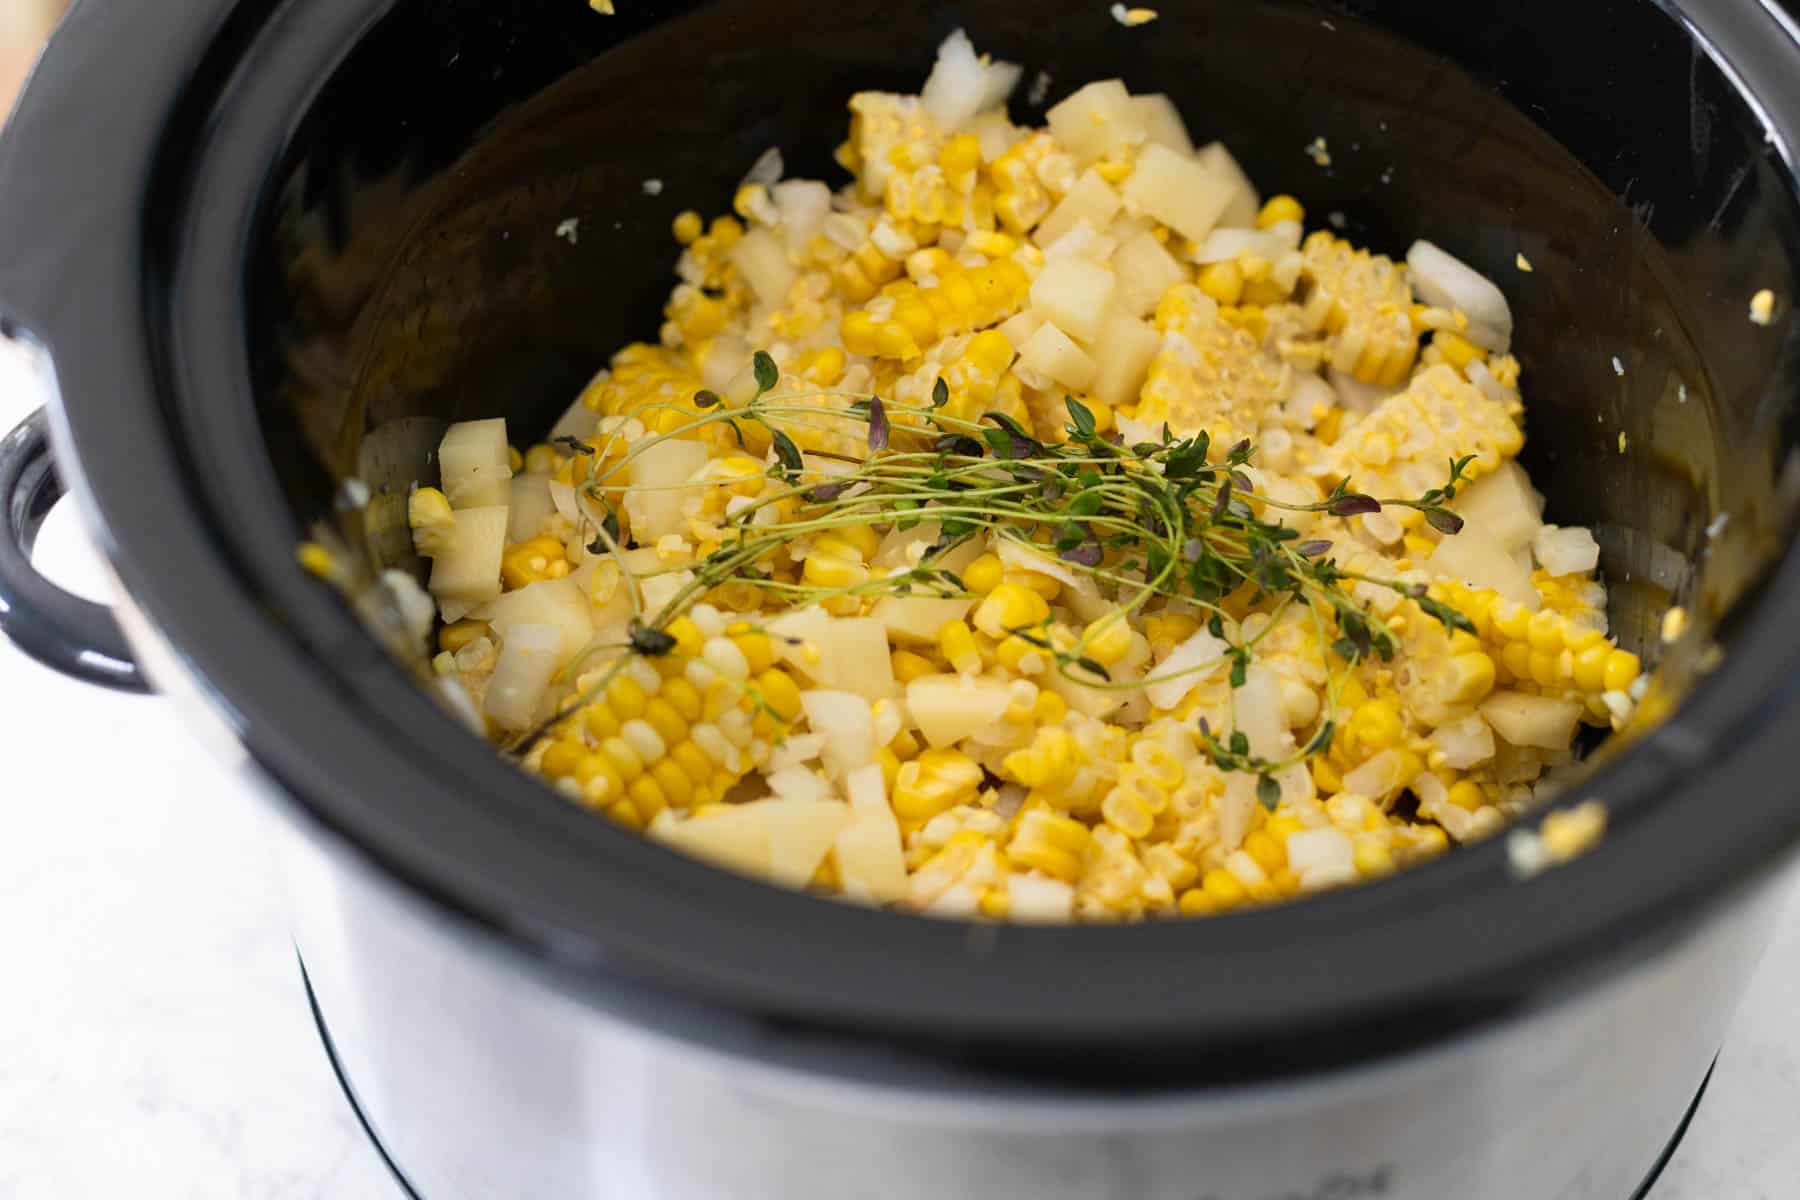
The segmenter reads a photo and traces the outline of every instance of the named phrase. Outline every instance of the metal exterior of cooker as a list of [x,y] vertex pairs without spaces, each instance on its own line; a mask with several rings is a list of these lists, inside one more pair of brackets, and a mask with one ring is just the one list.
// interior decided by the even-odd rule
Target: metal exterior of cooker
[[396,1170],[421,1197],[688,1200],[994,1200],[997,1196],[1061,1200],[1622,1200],[1640,1195],[1694,1100],[1787,890],[1767,885],[1740,909],[1650,961],[1565,1004],[1429,1050],[1317,1077],[1144,1096],[1023,1090],[997,1098],[892,1082],[875,1059],[858,1079],[771,1068],[646,1031],[544,986],[498,951],[446,933],[438,916],[305,836],[280,839],[301,956],[343,1080]]

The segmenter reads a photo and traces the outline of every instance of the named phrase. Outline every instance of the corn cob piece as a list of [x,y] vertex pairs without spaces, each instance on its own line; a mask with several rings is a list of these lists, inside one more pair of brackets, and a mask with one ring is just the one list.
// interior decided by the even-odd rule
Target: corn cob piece
[[1223,320],[1216,305],[1195,286],[1183,285],[1170,290],[1156,309],[1156,328],[1164,334],[1164,344],[1151,363],[1135,414],[1137,420],[1155,425],[1166,423],[1181,437],[1205,429],[1216,443],[1228,444],[1258,431],[1266,413],[1281,406],[1290,388],[1289,369],[1262,353],[1256,336]]
[[1602,725],[1621,715],[1621,704],[1642,671],[1638,656],[1614,645],[1578,612],[1574,615],[1548,608],[1533,613],[1487,589],[1472,589],[1453,581],[1439,581],[1431,590],[1475,622],[1483,643],[1494,660],[1497,682],[1512,688],[1581,701],[1588,720]]
[[1300,309],[1304,327],[1328,335],[1330,365],[1363,382],[1392,387],[1404,382],[1418,354],[1418,337],[1411,320],[1412,296],[1401,264],[1357,248],[1323,230],[1310,235],[1303,245],[1303,276],[1310,287]]
[[633,828],[642,828],[665,808],[690,809],[715,802],[756,765],[757,744],[788,728],[801,714],[798,684],[786,670],[777,666],[769,637],[746,629],[705,638],[693,618],[681,618],[669,628],[677,640],[677,651],[655,662],[636,657],[542,751],[537,767],[544,775],[580,801]]
[[945,337],[991,326],[1018,312],[1029,291],[1030,280],[1025,270],[1011,259],[999,259],[984,266],[967,269],[948,263],[931,287],[921,287],[909,280],[896,282],[883,289],[879,308],[872,306],[846,313],[840,326],[844,347],[852,354],[906,360],[919,357],[927,347]]
[[914,171],[936,161],[944,138],[916,96],[904,96],[890,93],[868,92],[855,94],[848,103],[852,115],[850,137],[839,158],[857,177],[859,188],[871,201],[883,199],[891,181],[898,173]]
[[[1521,449],[1524,440],[1515,408],[1495,403],[1448,365],[1437,365],[1420,372],[1405,391],[1388,398],[1342,433],[1321,461],[1320,473],[1326,477],[1351,478],[1359,491],[1382,497],[1411,498],[1444,483],[1450,459],[1473,455],[1463,474],[1469,481],[1491,472]],[[1394,507],[1384,512],[1404,529],[1416,528],[1424,518],[1416,509]]]

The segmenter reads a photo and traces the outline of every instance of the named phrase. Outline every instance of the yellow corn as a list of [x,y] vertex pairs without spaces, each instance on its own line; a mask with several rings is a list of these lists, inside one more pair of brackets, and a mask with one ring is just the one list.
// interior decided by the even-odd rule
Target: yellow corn
[[1257,228],[1265,230],[1284,222],[1303,222],[1305,213],[1302,205],[1291,195],[1282,194],[1272,197],[1263,205],[1256,220]]
[[1386,258],[1356,248],[1323,230],[1310,235],[1303,244],[1304,274],[1312,285],[1300,314],[1305,327],[1328,335],[1330,364],[1364,382],[1393,387],[1405,380],[1416,358],[1419,344],[1411,320],[1412,295],[1402,267]]
[[960,751],[934,748],[903,764],[897,774],[892,801],[894,812],[903,821],[922,822],[952,807],[973,801],[981,785],[983,776],[980,766]]

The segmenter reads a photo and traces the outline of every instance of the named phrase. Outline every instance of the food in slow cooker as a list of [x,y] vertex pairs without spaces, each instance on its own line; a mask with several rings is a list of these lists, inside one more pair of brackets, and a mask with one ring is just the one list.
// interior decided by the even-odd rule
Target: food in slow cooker
[[458,685],[488,731],[572,802],[678,849],[799,889],[933,914],[1057,922],[1214,914],[1385,875],[1500,829],[1558,785],[1581,725],[1621,726],[1640,692],[1638,658],[1610,642],[1595,539],[1548,523],[1518,456],[1524,415],[1508,303],[1494,283],[1428,242],[1393,261],[1315,226],[1292,196],[1262,199],[1222,144],[1195,145],[1174,103],[1105,79],[1051,106],[1046,129],[1015,125],[1005,109],[1021,70],[979,56],[960,32],[946,41],[919,96],[858,93],[838,156],[848,184],[783,178],[779,155],[764,156],[724,217],[676,216],[680,256],[659,342],[621,349],[545,443],[514,450],[503,418],[454,425],[440,448],[441,487],[415,490],[409,516],[443,622],[435,670]]

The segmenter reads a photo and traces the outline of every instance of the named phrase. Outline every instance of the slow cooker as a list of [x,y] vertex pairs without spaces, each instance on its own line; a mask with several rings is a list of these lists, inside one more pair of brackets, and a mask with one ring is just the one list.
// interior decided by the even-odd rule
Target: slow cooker
[[[855,0],[621,0],[610,17],[577,0],[81,0],[43,59],[0,144],[0,307],[8,333],[34,347],[46,407],[0,446],[5,631],[46,662],[99,683],[167,691],[276,819],[304,983],[345,1086],[405,1188],[422,1197],[892,1198],[1029,1196],[1073,1200],[1622,1200],[1643,1193],[1692,1105],[1768,929],[1800,828],[1793,778],[1800,565],[1791,536],[1800,418],[1800,326],[1787,317],[1800,280],[1800,26],[1774,0],[1532,0],[1460,5],[1399,0],[1164,0],[1152,25],[1126,29],[1102,5],[993,0],[900,6]],[[680,209],[720,210],[759,153],[778,144],[795,173],[825,176],[851,91],[916,89],[935,45],[955,28],[1063,90],[1110,75],[1177,97],[1194,128],[1233,147],[1253,177],[1389,253],[1425,236],[1510,285],[1533,396],[1526,458],[1559,520],[1597,528],[1621,641],[1659,663],[1659,687],[1684,697],[1665,722],[1606,754],[1567,799],[1601,799],[1612,826],[1592,854],[1527,880],[1495,838],[1371,887],[1216,919],[1127,928],[1031,928],[933,920],[829,903],[708,868],[585,815],[510,766],[421,691],[358,605],[300,571],[294,547],[324,524],[378,564],[405,560],[390,515],[446,421],[506,411],[519,431],[546,427],[614,347],[654,331]],[[30,572],[31,538],[66,483],[118,574],[116,609],[73,601]],[[1691,613],[1697,633],[1665,650],[1655,632],[1672,602]],[[1773,325],[1748,320],[1749,297],[1766,287],[1779,299]]]

